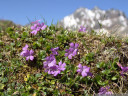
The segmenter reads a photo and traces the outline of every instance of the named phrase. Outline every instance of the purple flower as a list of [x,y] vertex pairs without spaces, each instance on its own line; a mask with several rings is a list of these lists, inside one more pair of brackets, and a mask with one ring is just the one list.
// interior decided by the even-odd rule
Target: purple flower
[[28,49],[28,45],[26,43],[25,47],[22,48],[23,51],[19,54],[24,57],[25,57],[25,53],[26,54],[28,50],[26,49]]
[[42,24],[41,30],[44,30],[47,26],[43,23]]
[[54,65],[56,66],[51,66],[48,71],[48,74],[52,74],[53,76],[57,76],[59,73],[60,75],[60,72],[62,71],[58,70],[58,65]]
[[45,60],[48,61],[53,61],[55,58],[56,57],[52,54],[49,55],[51,56],[46,57]]
[[30,52],[28,49],[28,52],[26,54],[26,60],[29,60],[29,58],[32,62],[34,58],[33,53],[34,55],[34,52],[31,48]]
[[58,69],[59,67],[60,66],[56,65],[56,59],[53,60],[53,61],[49,63],[47,68],[46,68],[45,72],[48,72],[48,74],[53,74],[51,75],[58,76],[56,75],[60,74],[61,71]]
[[120,63],[116,64],[121,68],[122,71],[120,71],[122,77],[123,75],[124,77],[125,72],[127,72],[128,71],[128,67],[123,67]]
[[69,59],[72,59],[73,56],[77,55],[77,53],[78,49],[77,49],[79,45],[80,44],[75,43],[74,45],[74,43],[70,43],[70,48],[65,50],[66,51],[65,55],[67,58],[67,55]]
[[48,67],[48,64],[52,62],[53,60],[54,62],[55,56],[52,54],[44,59],[47,60],[43,62],[43,67],[46,68]]
[[31,33],[34,35],[38,34],[37,33],[37,30],[33,30]]
[[56,60],[54,56],[52,55],[51,55],[46,58],[44,59],[47,60],[43,62],[43,67],[45,68],[45,72],[48,72],[49,67],[54,66],[52,65],[56,65]]
[[60,71],[64,71],[65,69],[66,63],[62,63],[62,61],[60,61],[59,64],[59,69]]
[[54,59],[54,60],[49,63],[48,62],[48,67],[51,67],[56,65],[56,59]]
[[29,46],[26,44],[25,47],[22,48],[22,50],[27,50]]
[[89,72],[90,70],[90,68],[86,66],[82,66],[80,63],[78,66],[78,68],[77,72],[80,73],[81,73],[82,77],[88,76],[88,75],[92,76],[93,75]]
[[33,53],[34,55],[34,52],[31,48],[30,52],[28,49],[28,45],[26,43],[25,47],[22,48],[23,51],[20,53],[21,56],[26,57],[26,60],[29,60],[30,58],[31,62],[34,58]]
[[99,93],[97,93],[101,95],[105,94],[112,95],[112,92],[111,91],[107,91],[111,88],[107,86],[106,87],[102,87],[99,89]]
[[79,32],[86,32],[86,28],[82,26],[80,26]]
[[48,74],[53,74],[51,75],[56,76],[62,72],[60,71],[64,71],[65,69],[66,64],[64,62],[63,64],[61,60],[57,66],[56,61],[56,60],[53,54],[50,55],[50,56],[45,59],[46,61],[42,64],[45,66],[43,66],[45,70],[45,72],[48,72]]
[[128,67],[121,67],[122,71],[120,73],[122,74],[120,75],[124,77],[124,74],[128,71]]
[[44,23],[40,23],[39,21],[41,20],[38,20],[34,22],[31,22],[35,25],[31,26],[31,28],[32,32],[30,32],[34,35],[36,35],[38,31],[43,30],[47,27]]
[[58,51],[59,47],[55,47],[57,48],[51,48],[52,54],[54,55],[58,55],[57,49]]
[[127,72],[128,71],[128,67],[121,67],[122,71],[123,72]]

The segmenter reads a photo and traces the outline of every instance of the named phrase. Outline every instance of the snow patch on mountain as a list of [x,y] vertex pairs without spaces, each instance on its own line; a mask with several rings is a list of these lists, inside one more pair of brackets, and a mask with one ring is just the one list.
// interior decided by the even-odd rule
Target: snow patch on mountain
[[[108,10],[102,10],[97,7],[96,7],[91,10],[86,8],[80,8],[78,9],[72,14],[63,18],[59,23],[59,25],[64,27],[64,28],[73,30],[77,30],[79,29],[81,25],[88,28],[87,29],[89,32],[92,29],[100,32],[101,30],[108,34],[108,31],[110,34],[110,30],[112,30],[111,33],[113,33],[112,31],[114,30],[114,33],[124,35],[122,34],[125,34],[123,33],[128,34],[128,30],[127,32],[128,26],[128,20],[123,12],[120,12],[122,11],[112,9]],[[102,25],[102,29],[101,27],[100,25]]]

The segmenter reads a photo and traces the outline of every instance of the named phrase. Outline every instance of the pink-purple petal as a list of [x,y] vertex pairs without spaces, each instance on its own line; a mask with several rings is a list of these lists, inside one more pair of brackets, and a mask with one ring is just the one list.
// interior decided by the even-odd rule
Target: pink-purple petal
[[88,76],[87,75],[87,74],[85,70],[84,69],[81,73],[82,77]]
[[68,55],[68,58],[71,59],[72,59],[72,54]]
[[89,72],[90,70],[90,68],[86,66],[83,66],[83,70],[85,70],[85,72]]
[[83,69],[82,65],[80,63],[78,66],[79,69]]
[[43,30],[48,26],[45,25],[43,26],[42,26],[41,30]]
[[74,43],[70,43],[70,47],[74,47]]
[[79,44],[75,43],[75,48],[78,48]]
[[48,66],[51,67],[55,65],[56,63],[56,59],[55,59],[50,63],[49,62]]
[[31,56],[32,54],[33,56],[34,52],[31,48],[30,53]]
[[30,60],[33,61],[34,57],[35,56],[30,56]]
[[27,50],[29,46],[26,44],[25,47],[22,48],[22,50]]
[[26,58],[27,62],[28,61],[30,57],[28,55]]

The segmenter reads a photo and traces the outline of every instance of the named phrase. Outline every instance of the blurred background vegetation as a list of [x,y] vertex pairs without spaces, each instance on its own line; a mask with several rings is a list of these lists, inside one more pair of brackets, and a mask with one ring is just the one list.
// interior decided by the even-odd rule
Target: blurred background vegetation
[[5,31],[7,29],[5,28],[12,27],[17,27],[15,26],[19,27],[22,25],[18,25],[13,22],[14,21],[6,20],[0,20],[0,31]]

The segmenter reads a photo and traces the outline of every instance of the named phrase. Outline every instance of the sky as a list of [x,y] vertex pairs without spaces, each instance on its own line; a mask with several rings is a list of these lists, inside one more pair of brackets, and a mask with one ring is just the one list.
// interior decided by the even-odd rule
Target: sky
[[114,8],[112,9],[117,9],[124,12],[128,18],[128,0],[0,0],[0,19],[8,20],[12,20],[14,23],[23,25],[28,24],[33,21],[36,20],[40,19],[43,23],[45,19],[45,21],[49,26],[51,23],[56,24],[57,22],[58,21],[62,19],[66,16],[71,14],[77,9],[81,7],[88,8],[88,9],[92,9],[96,6],[104,10],[108,10]]

